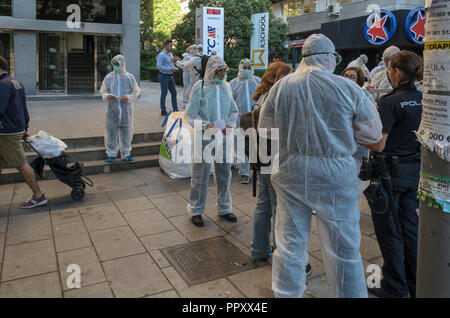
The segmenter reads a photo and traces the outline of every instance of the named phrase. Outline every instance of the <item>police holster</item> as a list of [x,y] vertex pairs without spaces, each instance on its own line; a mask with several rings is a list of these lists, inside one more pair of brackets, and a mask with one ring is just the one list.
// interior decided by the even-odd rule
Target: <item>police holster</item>
[[[400,223],[398,217],[397,207],[394,199],[393,186],[391,176],[391,172],[395,171],[396,172],[398,168],[394,158],[390,165],[391,171],[388,170],[385,157],[381,155],[374,156],[371,154],[368,161],[365,161],[361,170],[365,177],[370,174],[370,184],[363,192],[363,193],[367,200],[372,213],[379,214],[385,214],[392,210],[392,212],[395,224],[400,235],[402,234]],[[369,166],[370,172],[362,171]],[[361,179],[365,180],[360,176]]]

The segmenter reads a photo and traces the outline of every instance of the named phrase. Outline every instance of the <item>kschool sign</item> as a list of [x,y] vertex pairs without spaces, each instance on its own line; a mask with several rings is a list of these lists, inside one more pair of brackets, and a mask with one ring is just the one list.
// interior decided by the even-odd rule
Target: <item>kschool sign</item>
[[269,12],[254,14],[250,17],[254,27],[251,37],[251,59],[253,63],[255,69],[266,69],[268,66],[268,52],[269,30]]
[[209,55],[209,57],[214,50],[219,56],[224,57],[224,8],[216,7],[201,7],[196,10],[196,44],[202,44],[204,54]]

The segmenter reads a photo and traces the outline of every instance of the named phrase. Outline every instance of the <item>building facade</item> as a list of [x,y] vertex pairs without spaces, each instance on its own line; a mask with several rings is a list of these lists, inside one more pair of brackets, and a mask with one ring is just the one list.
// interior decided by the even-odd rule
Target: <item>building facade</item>
[[[369,58],[368,68],[374,68],[381,60],[382,53],[385,48],[391,45],[421,53],[424,45],[417,44],[409,37],[405,27],[410,11],[425,5],[425,0],[379,0],[375,1],[347,0],[273,0],[273,12],[275,16],[282,18],[289,24],[290,30],[288,34],[292,51],[292,61],[295,66],[301,58],[301,50],[303,42],[308,36],[314,33],[321,33],[329,37],[334,43],[338,52],[342,55],[343,61],[338,70],[339,71],[361,54],[366,54]],[[383,26],[386,32],[392,30],[393,24],[397,24],[396,31],[391,34],[386,42],[380,45],[371,43],[364,26],[370,15],[379,8],[394,16],[395,22],[390,18]]]
[[10,63],[10,73],[23,84],[28,95],[55,94],[95,94],[99,92],[102,80],[112,69],[110,62],[115,55],[123,54],[127,61],[127,70],[140,79],[140,0],[134,0],[0,0],[0,55],[6,57]]

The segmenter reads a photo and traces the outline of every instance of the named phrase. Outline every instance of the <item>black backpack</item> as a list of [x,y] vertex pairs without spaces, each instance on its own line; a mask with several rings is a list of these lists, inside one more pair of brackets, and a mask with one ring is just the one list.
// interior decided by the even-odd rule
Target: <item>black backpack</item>
[[201,68],[199,71],[195,66],[194,68],[200,75],[200,76],[203,81],[205,74],[205,72],[208,61],[210,57],[211,56],[205,55],[204,54],[201,58]]

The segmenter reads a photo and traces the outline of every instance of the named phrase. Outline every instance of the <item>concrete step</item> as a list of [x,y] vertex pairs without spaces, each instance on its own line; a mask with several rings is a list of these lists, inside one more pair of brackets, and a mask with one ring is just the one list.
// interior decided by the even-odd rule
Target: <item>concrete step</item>
[[[106,150],[104,146],[102,147],[92,147],[74,148],[70,148],[66,149],[67,159],[69,163],[76,162],[85,162],[102,160],[106,160]],[[135,157],[139,156],[154,155],[159,153],[161,142],[154,142],[150,143],[141,143],[132,145],[132,151],[131,155]],[[29,151],[31,152],[26,152],[28,162],[31,162],[39,156],[33,151]]]
[[[114,163],[110,165],[105,165],[105,160],[92,161],[81,163],[83,170],[83,174],[86,176],[112,172],[151,167],[157,167],[159,164],[159,154],[155,155],[139,156],[135,157],[136,161],[132,164],[118,160]],[[15,169],[4,169],[0,178],[0,184],[8,184],[20,182],[24,182],[23,176]],[[50,180],[55,178],[53,174],[47,165],[44,170],[43,176],[41,180]]]

